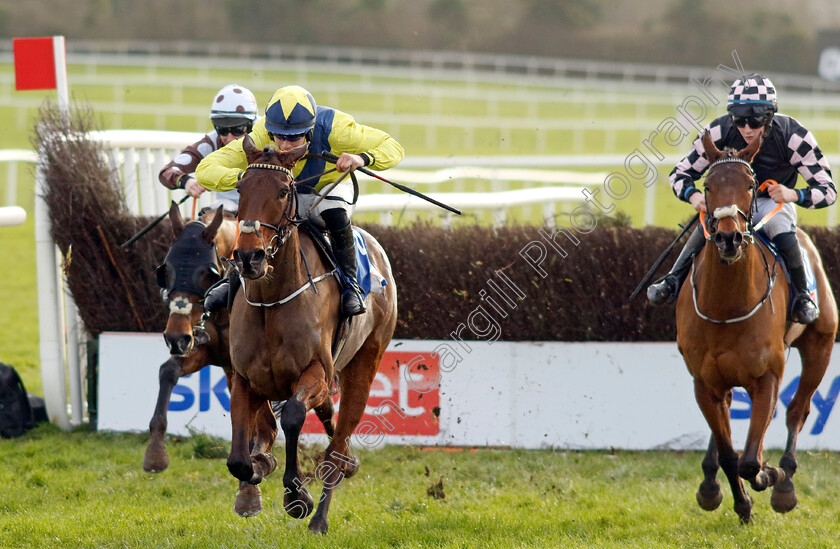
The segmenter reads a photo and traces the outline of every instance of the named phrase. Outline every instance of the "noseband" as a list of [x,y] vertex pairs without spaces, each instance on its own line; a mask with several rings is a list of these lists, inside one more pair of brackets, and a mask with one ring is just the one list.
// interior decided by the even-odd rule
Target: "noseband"
[[[293,231],[302,220],[297,217],[297,188],[292,171],[287,168],[271,164],[264,164],[257,163],[247,166],[246,171],[252,169],[260,169],[278,171],[286,174],[290,180],[291,199],[287,201],[287,206],[282,216],[288,221],[281,226],[265,223],[258,220],[240,220],[238,227],[240,233],[255,233],[259,237],[268,258],[273,258],[277,252],[285,243]],[[267,245],[260,232],[260,227],[266,227],[274,231],[275,235],[271,239]]]

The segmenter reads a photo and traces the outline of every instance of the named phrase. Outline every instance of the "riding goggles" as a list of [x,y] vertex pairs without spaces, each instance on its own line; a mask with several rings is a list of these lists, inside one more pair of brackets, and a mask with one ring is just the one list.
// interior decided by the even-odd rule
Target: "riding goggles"
[[752,129],[758,129],[765,126],[769,123],[773,116],[771,113],[767,115],[757,116],[732,116],[733,123],[737,127],[742,128],[748,125]]
[[304,138],[307,134],[305,133],[291,135],[277,134],[272,132],[268,132],[269,137],[273,140],[274,138],[284,141],[294,142]]
[[216,132],[221,136],[224,137],[230,134],[236,137],[240,137],[248,133],[252,130],[252,126],[249,124],[244,124],[239,126],[227,127],[215,127]]

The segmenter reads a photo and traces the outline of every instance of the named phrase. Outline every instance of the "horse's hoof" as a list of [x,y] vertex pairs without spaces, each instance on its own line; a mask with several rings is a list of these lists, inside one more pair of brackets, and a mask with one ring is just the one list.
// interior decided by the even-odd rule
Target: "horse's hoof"
[[796,494],[795,488],[791,480],[787,479],[774,487],[771,497],[771,505],[774,511],[781,513],[785,513],[791,511],[797,506],[798,500]]
[[292,492],[287,489],[284,495],[284,509],[288,515],[297,520],[300,520],[310,515],[314,508],[314,502],[310,494],[305,488],[301,488],[298,492],[298,497],[295,499],[292,498]]
[[351,462],[347,464],[344,470],[344,477],[349,478],[353,476],[358,472],[360,465],[360,461],[354,457]]
[[273,454],[267,452],[261,453],[252,456],[252,459],[262,472],[261,478],[267,476],[277,468],[277,459]]
[[310,531],[316,534],[326,534],[328,530],[328,523],[326,518],[316,514],[310,522],[308,527]]
[[708,489],[702,484],[696,494],[696,498],[699,505],[704,511],[714,511],[719,507],[722,501],[722,493],[719,482],[715,481],[712,488]]
[[142,466],[143,470],[148,473],[157,473],[162,472],[167,469],[169,462],[168,455],[164,447],[157,449],[153,449],[152,444],[146,449]]
[[237,493],[234,507],[234,511],[240,516],[245,517],[249,517],[257,515],[262,509],[261,491],[258,486],[243,482],[241,487]]
[[741,524],[750,524],[752,521],[751,516],[752,500],[747,496],[746,500],[741,503],[737,503],[734,505],[734,509],[739,518]]

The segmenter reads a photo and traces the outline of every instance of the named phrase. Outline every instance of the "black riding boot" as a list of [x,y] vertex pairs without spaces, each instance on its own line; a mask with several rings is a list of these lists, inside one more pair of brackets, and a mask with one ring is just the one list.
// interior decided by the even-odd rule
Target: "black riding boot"
[[772,239],[788,267],[794,294],[791,304],[790,311],[791,321],[803,324],[810,324],[818,318],[820,312],[818,306],[812,300],[808,292],[805,268],[796,233],[781,233]]
[[366,309],[356,278],[357,270],[355,244],[351,226],[348,224],[346,228],[331,232],[336,259],[348,285],[342,293],[341,300],[342,313],[346,316],[352,316],[365,313]]
[[228,307],[230,287],[230,281],[227,277],[220,280],[208,289],[204,297],[204,309],[209,312],[213,313]]
[[685,279],[694,256],[701,251],[706,242],[702,227],[698,225],[692,233],[668,274],[651,285],[647,289],[647,297],[650,302],[656,305],[673,301],[677,295]]

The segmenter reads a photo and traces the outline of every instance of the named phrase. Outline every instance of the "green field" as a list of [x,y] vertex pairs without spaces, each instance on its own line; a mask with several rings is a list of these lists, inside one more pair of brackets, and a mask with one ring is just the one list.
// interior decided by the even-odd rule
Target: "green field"
[[[250,520],[236,516],[232,509],[237,484],[226,470],[224,459],[196,459],[191,439],[169,441],[171,467],[163,473],[149,476],[140,469],[145,436],[81,432],[63,433],[47,426],[15,441],[0,441],[4,465],[0,478],[6,489],[0,493],[0,547],[144,548],[305,547],[379,548],[384,547],[491,548],[529,547],[556,548],[837,548],[840,508],[835,488],[840,479],[837,454],[801,452],[797,477],[800,507],[785,516],[771,511],[768,493],[753,493],[753,525],[740,526],[725,481],[722,507],[713,513],[700,510],[693,498],[702,476],[698,452],[614,452],[533,451],[484,449],[453,452],[406,447],[389,447],[360,453],[362,465],[358,475],[341,483],[331,506],[328,538],[312,536],[305,527],[270,507],[274,496],[282,492],[281,473],[277,471],[263,483],[264,511]],[[314,471],[314,448],[301,454],[303,471]],[[432,498],[427,491],[443,477],[443,499]]]

